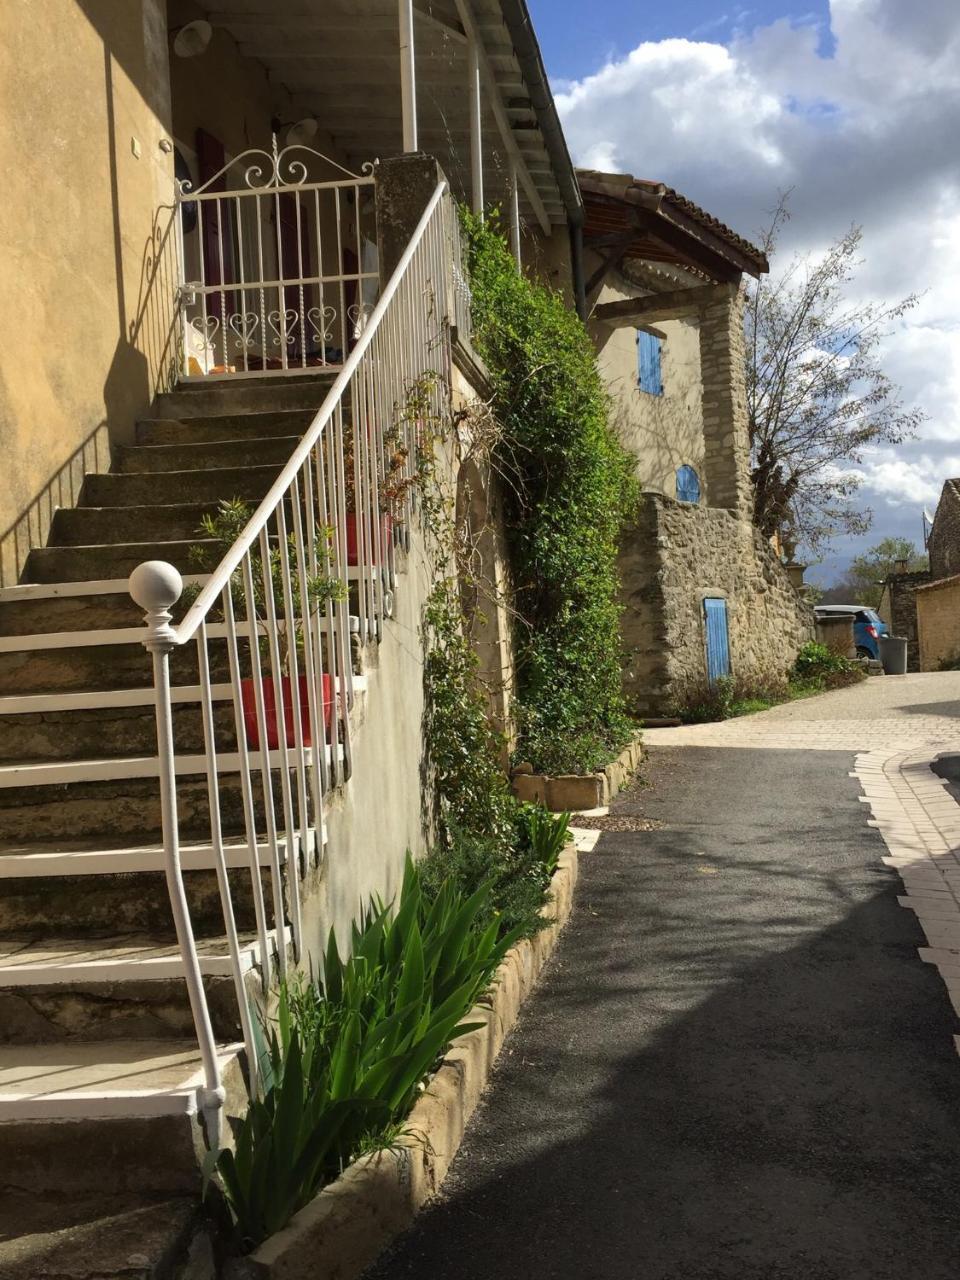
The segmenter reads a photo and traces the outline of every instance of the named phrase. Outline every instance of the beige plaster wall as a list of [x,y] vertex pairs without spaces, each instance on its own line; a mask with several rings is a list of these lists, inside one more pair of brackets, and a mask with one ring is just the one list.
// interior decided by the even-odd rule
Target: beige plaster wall
[[919,641],[919,669],[923,671],[934,671],[939,669],[941,662],[960,658],[960,577],[953,577],[915,591],[916,612]]
[[[704,466],[704,444],[699,320],[688,318],[656,323],[667,336],[661,347],[662,395],[656,396],[641,390],[637,382],[637,344],[635,327],[590,322],[589,329],[596,346],[600,371],[612,400],[611,421],[625,445],[637,458],[637,474],[644,491],[660,493],[672,498],[676,496],[676,471],[682,464],[694,467],[700,477],[702,501],[709,502]],[[644,291],[631,287],[626,281],[606,281],[593,302],[611,302],[642,295]],[[589,254],[587,272],[594,270],[594,256]]]
[[108,439],[130,432],[135,415],[148,406],[169,355],[169,323],[155,299],[171,283],[164,278],[164,228],[156,213],[172,196],[172,159],[159,146],[170,130],[165,3],[158,0],[4,0],[0,58],[0,168],[6,185],[0,207],[0,278],[4,283],[4,305],[0,313],[0,448],[5,479],[0,488],[0,585],[15,582],[30,547],[44,541],[54,507],[73,504],[84,472],[109,465]]

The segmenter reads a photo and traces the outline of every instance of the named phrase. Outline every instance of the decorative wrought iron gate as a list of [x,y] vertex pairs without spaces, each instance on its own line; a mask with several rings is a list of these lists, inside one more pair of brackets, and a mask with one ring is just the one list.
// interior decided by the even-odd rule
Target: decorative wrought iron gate
[[[237,156],[195,190],[189,179],[178,182],[176,215],[183,378],[266,375],[341,366],[360,335],[379,293],[379,268],[376,246],[372,164],[356,175],[312,148],[297,144],[278,149],[275,135],[271,150],[254,149]],[[346,176],[327,181],[307,180],[323,165]]]

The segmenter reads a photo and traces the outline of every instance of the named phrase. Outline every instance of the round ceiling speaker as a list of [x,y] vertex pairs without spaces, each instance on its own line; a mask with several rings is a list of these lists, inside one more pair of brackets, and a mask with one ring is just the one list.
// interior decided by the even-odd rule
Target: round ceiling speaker
[[173,44],[174,53],[181,58],[188,58],[200,55],[207,49],[212,38],[213,28],[207,20],[196,20],[187,24],[180,29],[175,37]]
[[319,131],[319,123],[315,118],[307,117],[292,125],[287,134],[287,145],[305,146],[314,142]]

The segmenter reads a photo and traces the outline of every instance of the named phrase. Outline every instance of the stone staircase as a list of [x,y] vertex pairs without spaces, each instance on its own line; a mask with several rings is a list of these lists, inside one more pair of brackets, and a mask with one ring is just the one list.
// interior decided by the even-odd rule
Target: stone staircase
[[[87,476],[78,508],[56,512],[47,546],[31,552],[22,584],[0,593],[0,1277],[174,1276],[194,1239],[203,1137],[196,1111],[199,1060],[163,872],[151,663],[139,642],[143,616],[127,594],[126,575],[148,558],[170,561],[186,574],[201,517],[225,497],[258,500],[266,493],[324,398],[329,378],[189,387],[158,397],[152,416],[137,423],[135,443],[118,448],[111,473]],[[183,776],[178,788],[187,888],[228,1091],[227,1116],[245,1106],[241,1034],[209,834],[206,778]],[[252,993],[260,960],[249,890],[248,860],[237,777],[225,771],[219,780],[235,906]],[[178,751],[203,753],[196,647],[188,644],[171,655]],[[222,733],[233,733],[232,708],[222,705]],[[213,649],[213,679],[228,679]],[[259,859],[269,884],[266,847]]]

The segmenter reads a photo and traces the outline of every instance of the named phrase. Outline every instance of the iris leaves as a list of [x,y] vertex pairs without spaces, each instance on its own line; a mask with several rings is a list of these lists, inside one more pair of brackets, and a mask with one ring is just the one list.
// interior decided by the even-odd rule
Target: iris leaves
[[281,991],[278,1015],[264,1048],[264,1092],[236,1127],[236,1150],[220,1152],[215,1167],[235,1224],[236,1246],[246,1252],[278,1230],[359,1152],[388,1145],[409,1112],[425,1080],[452,1041],[480,1024],[464,1021],[516,937],[515,931],[498,938],[500,924],[489,908],[490,884],[467,896],[449,880],[430,896],[424,893],[419,870],[408,857],[398,910],[373,901],[353,929],[349,959],[343,959],[333,931],[327,945],[322,983],[301,981]]

